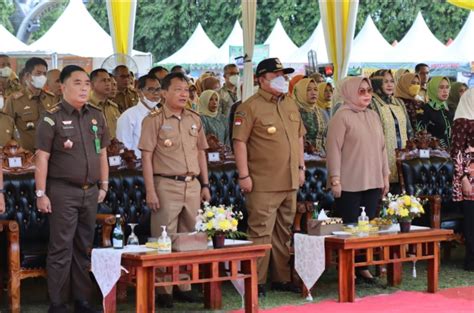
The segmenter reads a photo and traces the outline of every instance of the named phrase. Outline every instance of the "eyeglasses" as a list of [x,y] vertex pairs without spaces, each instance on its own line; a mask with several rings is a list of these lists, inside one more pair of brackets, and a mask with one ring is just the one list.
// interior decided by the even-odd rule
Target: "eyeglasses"
[[361,96],[365,95],[369,94],[367,95],[372,95],[373,91],[373,89],[371,88],[364,89],[362,88],[360,89],[358,89],[358,94]]
[[151,88],[145,88],[144,90],[150,93],[159,93],[161,90],[161,88],[155,88],[149,87]]

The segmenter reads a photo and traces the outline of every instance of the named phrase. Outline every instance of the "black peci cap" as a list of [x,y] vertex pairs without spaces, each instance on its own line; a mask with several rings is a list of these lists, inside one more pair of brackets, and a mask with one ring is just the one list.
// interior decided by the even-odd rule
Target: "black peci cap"
[[278,58],[270,58],[262,60],[257,66],[256,73],[257,77],[258,77],[266,73],[272,72],[283,71],[285,75],[286,74],[289,74],[294,72],[295,70],[292,68],[284,68],[282,64]]

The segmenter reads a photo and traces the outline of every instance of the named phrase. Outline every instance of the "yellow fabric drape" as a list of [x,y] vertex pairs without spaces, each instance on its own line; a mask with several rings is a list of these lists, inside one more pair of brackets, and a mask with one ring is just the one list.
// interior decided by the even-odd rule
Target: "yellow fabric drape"
[[474,10],[474,1],[472,0],[448,0],[447,2],[453,5],[466,9]]
[[355,30],[356,20],[359,0],[319,0],[321,16],[321,20],[323,24],[326,45],[328,56],[334,67],[334,78],[336,81],[346,76],[348,68],[350,52]]
[[133,44],[134,30],[136,6],[137,4],[136,0],[107,0],[107,7],[110,31],[113,41],[114,53],[119,53],[131,55]]

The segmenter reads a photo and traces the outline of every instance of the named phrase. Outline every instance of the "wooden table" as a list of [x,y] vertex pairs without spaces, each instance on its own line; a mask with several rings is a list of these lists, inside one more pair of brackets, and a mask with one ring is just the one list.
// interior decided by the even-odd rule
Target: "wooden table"
[[[355,268],[362,266],[387,264],[387,277],[389,285],[395,286],[401,283],[402,273],[402,262],[425,260],[428,262],[427,275],[428,284],[427,291],[434,294],[438,288],[439,254],[439,243],[450,239],[453,234],[453,230],[433,229],[415,230],[408,233],[396,233],[376,234],[365,237],[347,236],[340,236],[326,237],[325,242],[326,254],[330,256],[332,250],[337,250],[338,262],[338,274],[339,302],[354,302],[355,296]],[[365,253],[365,257],[363,261],[355,261],[356,251],[360,253],[361,249]],[[374,250],[379,256],[374,258]],[[407,253],[409,247],[413,254]]]
[[[213,249],[185,252],[174,252],[170,254],[157,254],[156,252],[126,253],[122,254],[122,265],[129,270],[134,270],[136,274],[136,313],[151,313],[155,312],[155,287],[176,285],[183,284],[204,283],[204,300],[205,308],[212,309],[222,309],[222,302],[221,281],[244,279],[245,285],[245,312],[258,312],[258,288],[257,259],[264,256],[266,251],[271,249],[271,244],[263,244],[259,245],[246,245],[225,247],[221,249]],[[116,289],[114,288],[105,299],[105,313],[116,312]],[[156,281],[155,279],[158,274],[157,268],[163,268],[167,268],[168,281]],[[229,272],[221,276],[220,265],[229,261]],[[189,280],[183,280],[182,270],[183,266],[189,268]],[[238,270],[239,261],[242,268]]]

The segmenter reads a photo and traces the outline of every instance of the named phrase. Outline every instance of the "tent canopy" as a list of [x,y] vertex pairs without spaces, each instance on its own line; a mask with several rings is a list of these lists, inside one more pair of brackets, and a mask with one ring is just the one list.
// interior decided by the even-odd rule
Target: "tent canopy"
[[317,26],[311,35],[305,43],[297,50],[293,54],[288,57],[288,63],[300,64],[308,62],[308,51],[312,50],[316,51],[317,55],[317,60],[318,64],[325,63],[329,62],[327,54],[326,46],[324,36],[323,27],[320,21]]
[[209,38],[205,32],[200,22],[191,36],[185,44],[177,51],[172,55],[158,63],[163,64],[194,64],[207,63],[205,62],[209,57],[209,55],[213,55],[217,53],[218,49],[215,45]]
[[393,59],[394,48],[389,44],[378,30],[370,16],[368,16],[365,23],[353,42],[351,53],[349,60],[350,63],[378,63],[385,62],[390,59]]
[[[28,47],[30,51],[48,52],[60,54],[67,54],[85,57],[106,57],[114,53],[112,39],[100,26],[89,13],[81,0],[70,0],[70,1],[64,12],[45,34],[35,42]],[[132,55],[145,55],[145,53],[133,50]]]
[[29,50],[28,46],[11,34],[4,26],[0,24],[0,53],[7,53],[25,51],[29,51]]
[[450,44],[446,50],[446,58],[451,59],[456,62],[468,63],[474,60],[474,12],[471,11],[464,25],[453,42]]
[[414,63],[425,62],[441,62],[445,61],[446,50],[446,46],[437,39],[432,33],[428,27],[420,11],[419,12],[412,26],[404,37],[394,48],[394,57],[390,60],[386,60],[386,62]]
[[288,63],[290,62],[289,56],[296,52],[298,48],[293,42],[288,35],[284,29],[279,19],[277,19],[276,23],[272,31],[267,39],[263,44],[269,45],[269,57],[278,57],[281,62]]
[[209,57],[206,61],[206,63],[215,64],[222,64],[235,63],[229,59],[229,46],[243,46],[243,31],[240,22],[236,21],[233,28],[231,32],[216,54]]

